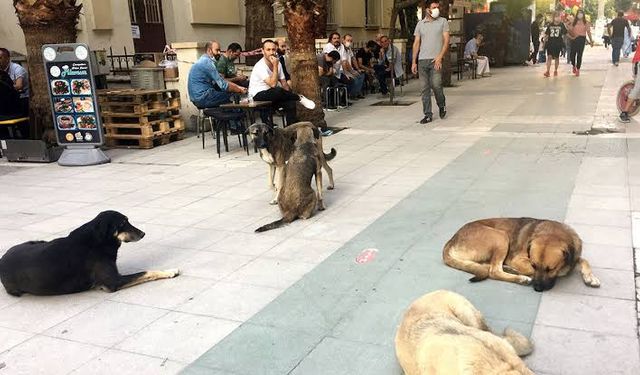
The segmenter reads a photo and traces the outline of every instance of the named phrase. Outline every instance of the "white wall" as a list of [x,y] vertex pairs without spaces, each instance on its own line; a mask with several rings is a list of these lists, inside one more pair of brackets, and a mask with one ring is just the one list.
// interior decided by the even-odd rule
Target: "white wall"
[[[238,8],[240,23],[239,25],[199,24],[192,24],[191,4],[191,0],[162,0],[166,39],[168,43],[181,42],[205,42],[214,39],[220,42],[222,48],[225,49],[231,42],[239,42],[244,48],[245,36],[245,12],[244,1],[238,0]],[[212,0],[212,6],[216,2]]]
[[13,3],[10,1],[0,1],[0,46],[26,55],[24,36],[21,29],[18,25],[18,20],[13,7]]

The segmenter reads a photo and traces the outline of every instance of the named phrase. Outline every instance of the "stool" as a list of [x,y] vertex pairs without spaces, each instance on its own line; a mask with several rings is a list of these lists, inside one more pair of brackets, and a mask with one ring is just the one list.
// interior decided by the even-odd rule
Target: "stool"
[[[215,128],[216,148],[219,158],[220,156],[220,136],[222,132],[222,135],[226,153],[229,152],[227,135],[230,129],[229,125],[231,121],[235,121],[239,124],[239,128],[237,130],[237,134],[240,145],[246,150],[249,156],[248,144],[244,122],[245,117],[244,112],[236,112],[228,111],[218,108],[208,108],[203,110],[204,115],[208,117],[211,122],[211,117],[215,122]],[[214,130],[212,126],[211,130],[213,135]]]
[[[327,87],[325,93],[325,102],[328,109],[334,109],[330,107],[330,99],[332,96],[334,100],[333,102],[335,105],[335,109],[343,109],[348,107],[348,92],[346,86],[335,86],[333,87]],[[341,106],[340,99],[341,96],[344,97],[344,105]]]
[[8,130],[9,136],[12,139],[16,137],[16,133],[20,133],[18,126],[19,125],[25,122],[28,122],[29,118],[27,117],[22,117],[8,118],[4,116],[0,116],[0,126],[6,126]]

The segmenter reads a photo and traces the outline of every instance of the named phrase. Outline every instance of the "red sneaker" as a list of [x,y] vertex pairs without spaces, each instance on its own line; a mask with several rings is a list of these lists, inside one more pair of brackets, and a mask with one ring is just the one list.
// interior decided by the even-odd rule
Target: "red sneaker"
[[556,71],[558,70],[554,71],[554,76],[558,76],[558,71]]
[[549,78],[547,77],[551,77],[550,76],[549,72],[545,72],[544,75],[544,77]]
[[576,74],[577,70],[575,66],[573,66],[572,69],[573,74]]
[[575,75],[578,76],[580,76],[580,70],[578,69],[576,69]]

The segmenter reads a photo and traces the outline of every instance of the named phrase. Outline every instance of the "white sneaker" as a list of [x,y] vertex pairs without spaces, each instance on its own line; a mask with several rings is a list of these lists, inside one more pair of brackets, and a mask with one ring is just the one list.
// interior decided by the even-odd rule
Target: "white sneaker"
[[301,104],[306,108],[310,110],[313,110],[316,106],[316,104],[311,100],[302,95],[299,95]]

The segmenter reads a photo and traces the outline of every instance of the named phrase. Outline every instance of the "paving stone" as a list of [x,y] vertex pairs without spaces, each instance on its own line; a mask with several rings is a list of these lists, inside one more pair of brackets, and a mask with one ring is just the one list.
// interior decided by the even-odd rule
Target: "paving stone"
[[175,361],[189,363],[193,361],[239,326],[239,322],[217,319],[209,317],[175,312],[170,312],[116,346],[118,349],[163,358],[168,358]]
[[101,375],[138,373],[139,374],[177,374],[186,366],[182,363],[176,362],[161,358],[153,357],[131,353],[113,349],[110,349],[76,369],[72,374],[86,374]]
[[536,320],[536,324],[579,330],[596,332],[604,334],[632,337],[637,337],[636,326],[637,326],[635,305],[633,301],[602,297],[581,295],[556,292],[552,290],[551,293],[547,292],[541,302]]
[[362,374],[401,374],[402,370],[395,359],[395,351],[385,346],[380,346],[340,340],[331,337],[327,337],[290,373],[295,375],[320,374],[341,374],[346,375],[359,373]]
[[[199,366],[233,371],[239,374],[280,374],[289,372],[321,341],[322,337],[302,331],[287,330],[282,328],[266,327],[245,323],[232,334],[223,340],[220,345],[214,347],[200,357],[196,363]],[[249,357],[255,359],[249,361]]]
[[45,334],[59,338],[106,347],[112,346],[132,335],[150,323],[168,313],[164,310],[108,301],[103,302],[67,320],[48,330]]
[[18,374],[66,374],[79,367],[83,364],[103,353],[105,349],[100,347],[66,340],[43,336],[36,336],[12,348],[11,350],[0,353],[0,363],[4,363],[7,366],[0,370],[7,373]]
[[531,367],[546,373],[557,374],[570,374],[579,369],[580,373],[585,375],[618,374],[630,375],[640,373],[640,361],[638,357],[638,342],[636,337],[612,335],[589,331],[577,330],[536,325],[533,331],[532,339],[535,347],[532,355],[525,360]]

